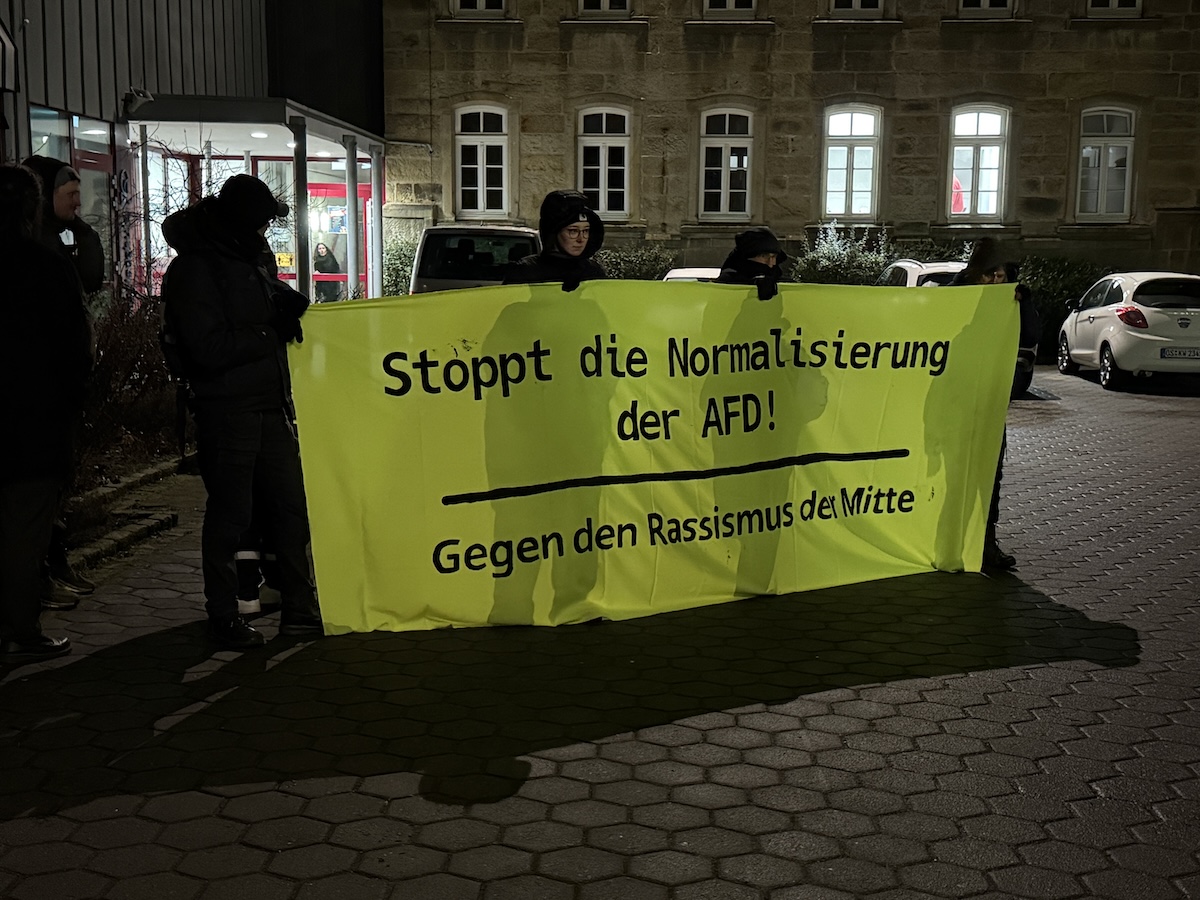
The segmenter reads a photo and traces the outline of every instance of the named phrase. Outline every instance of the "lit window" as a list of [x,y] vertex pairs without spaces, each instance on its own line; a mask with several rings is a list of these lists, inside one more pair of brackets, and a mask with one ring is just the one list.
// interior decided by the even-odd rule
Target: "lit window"
[[506,0],[454,0],[453,7],[456,15],[464,16],[495,17],[503,16],[506,10]]
[[879,162],[879,145],[881,113],[877,108],[863,105],[843,105],[827,109],[825,130],[824,211],[826,216],[844,218],[875,218]]
[[1114,221],[1129,221],[1131,206],[1131,165],[1134,137],[1134,116],[1130,110],[1103,108],[1083,110],[1081,125],[1077,213],[1080,218]]
[[953,111],[950,167],[950,215],[952,219],[1000,219],[1003,209],[1008,136],[1008,111],[1002,107],[984,106],[963,106]]
[[705,14],[710,17],[751,16],[756,12],[756,0],[705,0]]
[[1142,0],[1088,0],[1087,13],[1089,17],[1137,17],[1141,15]]
[[750,158],[752,138],[752,116],[748,111],[723,109],[706,112],[702,117],[701,160],[700,217],[706,219],[745,220],[750,218],[749,190]]
[[1011,18],[1013,14],[1014,0],[960,0],[960,14],[964,16],[991,18]]
[[629,175],[630,139],[627,113],[618,109],[594,108],[581,111],[578,143],[578,157],[579,161],[578,182],[588,201],[589,206],[605,219],[629,218]]
[[850,16],[868,18],[877,18],[882,17],[883,9],[883,0],[830,0],[830,14],[836,16]]
[[630,10],[630,0],[580,0],[579,6],[580,14],[584,16],[597,16],[628,17]]
[[457,214],[465,218],[483,218],[505,216],[508,212],[508,150],[507,113],[503,108],[486,106],[462,107],[456,111],[456,138],[455,142],[457,183]]

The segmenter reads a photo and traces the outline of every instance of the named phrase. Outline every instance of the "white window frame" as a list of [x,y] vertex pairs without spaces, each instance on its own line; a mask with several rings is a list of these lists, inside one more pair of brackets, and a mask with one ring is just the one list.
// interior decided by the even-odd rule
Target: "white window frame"
[[[954,108],[950,121],[950,147],[947,178],[947,213],[950,221],[1002,221],[1007,196],[1008,166],[1011,112],[1007,107],[991,104],[968,104]],[[990,120],[986,122],[983,134],[978,134],[981,116],[999,116],[999,133],[991,133]],[[968,132],[958,133],[960,117],[975,116],[974,134]],[[995,193],[995,210],[981,211],[980,195]],[[962,194],[965,210],[955,212],[955,194]],[[994,187],[988,173],[995,173]],[[966,160],[963,155],[970,152],[970,161]],[[965,175],[966,181],[957,177],[961,173]],[[954,187],[957,178],[959,187]]]
[[451,0],[450,5],[451,15],[455,17],[468,18],[503,18],[507,14],[508,0]]
[[628,18],[632,15],[631,8],[634,0],[578,0],[578,13],[580,17],[603,18]]
[[[1081,113],[1078,161],[1079,167],[1076,180],[1076,216],[1078,221],[1097,222],[1128,222],[1131,216],[1133,185],[1133,160],[1136,135],[1136,115],[1132,109],[1114,106],[1100,106],[1084,109]],[[1084,123],[1088,117],[1098,115],[1122,117],[1128,120],[1127,135],[1085,134]],[[1122,209],[1116,212],[1107,210],[1111,181],[1115,169],[1123,169],[1124,180]],[[1084,212],[1084,181],[1088,171],[1096,171],[1096,210]],[[1116,167],[1103,165],[1089,166],[1085,165],[1090,150],[1100,160],[1106,160],[1113,150],[1124,150],[1124,167]]]
[[[754,113],[747,109],[735,107],[718,107],[702,111],[700,118],[699,190],[698,201],[698,219],[704,221],[722,221],[741,222],[750,220],[752,211],[752,197],[754,146]],[[747,118],[747,134],[708,134],[709,118],[725,115],[728,126],[728,116],[738,116]],[[707,185],[709,173],[718,173],[719,187],[715,189],[719,197],[719,210],[706,210],[706,199],[715,190]],[[720,167],[708,165],[711,150],[720,150]],[[732,201],[738,196],[744,194],[744,209],[737,209],[738,204]],[[732,161],[735,153],[742,155],[743,165],[735,166]]]
[[[826,109],[824,132],[824,150],[822,168],[822,201],[825,218],[843,221],[875,221],[878,211],[881,137],[883,112],[881,108],[867,104],[852,103],[833,106]],[[832,130],[835,117],[850,116],[850,133],[833,135]],[[856,196],[864,193],[862,186],[864,174],[867,183],[868,207],[865,211],[853,211]],[[863,123],[863,117],[869,117],[872,131],[869,135],[854,131]],[[834,192],[842,194],[841,209],[832,209],[831,196]],[[844,151],[845,157],[835,170],[832,159],[838,151]],[[864,167],[859,165],[863,151],[870,151],[870,164]]]
[[703,10],[705,18],[754,18],[757,14],[757,0],[703,0]]
[[[589,197],[589,205],[603,220],[629,220],[632,182],[631,175],[631,158],[630,113],[627,109],[606,106],[585,108],[579,111],[577,138],[577,188]],[[606,130],[609,116],[620,116],[623,121],[623,129],[619,134],[606,131],[585,133],[584,124],[587,118],[594,115],[603,115]],[[621,173],[624,183],[620,189],[623,195],[623,204],[619,207],[609,204],[613,188],[610,181],[617,168]],[[620,166],[612,166],[610,157],[613,150],[620,150],[624,159]],[[595,170],[597,184],[593,187],[585,186],[587,170]],[[585,165],[589,149],[598,153],[598,165]]]
[[1090,18],[1137,18],[1142,16],[1142,0],[1086,0],[1086,15]]
[[1015,12],[1016,0],[959,0],[959,17],[980,18],[1014,18]]
[[829,15],[838,18],[883,18],[885,0],[829,0]]
[[[508,128],[509,111],[501,106],[477,103],[460,106],[454,109],[455,154],[454,158],[455,180],[454,206],[457,219],[486,219],[505,218],[509,215],[510,201],[510,149]],[[464,132],[462,128],[463,116],[480,113],[482,128],[483,116],[487,114],[501,115],[502,130],[498,132]],[[501,202],[499,206],[488,206],[488,168],[499,168],[501,183],[499,187]],[[467,181],[476,181],[474,188],[478,192],[474,206],[464,204],[464,191],[468,190]],[[468,166],[464,161],[464,150],[474,148],[476,161]],[[495,156],[494,149],[499,148],[501,159],[498,167],[487,158]],[[475,170],[473,179],[467,177],[468,169]]]

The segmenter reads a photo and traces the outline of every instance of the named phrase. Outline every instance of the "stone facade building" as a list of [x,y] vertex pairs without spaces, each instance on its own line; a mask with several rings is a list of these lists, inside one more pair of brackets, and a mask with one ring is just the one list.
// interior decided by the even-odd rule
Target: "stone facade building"
[[718,264],[737,230],[763,223],[795,242],[824,222],[886,227],[895,239],[973,239],[985,234],[1018,241],[1024,252],[1094,259],[1122,267],[1200,270],[1200,4],[1197,0],[428,0],[384,0],[388,215],[410,226],[449,221],[536,223],[539,199],[554,187],[575,186],[587,191],[608,225],[610,245],[650,240],[677,251],[680,264]]

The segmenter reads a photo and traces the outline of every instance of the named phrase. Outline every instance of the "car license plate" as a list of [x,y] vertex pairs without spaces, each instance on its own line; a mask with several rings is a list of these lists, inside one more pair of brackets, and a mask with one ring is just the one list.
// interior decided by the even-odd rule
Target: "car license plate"
[[1160,348],[1160,358],[1175,358],[1200,359],[1200,348],[1188,347],[1168,347],[1166,348]]

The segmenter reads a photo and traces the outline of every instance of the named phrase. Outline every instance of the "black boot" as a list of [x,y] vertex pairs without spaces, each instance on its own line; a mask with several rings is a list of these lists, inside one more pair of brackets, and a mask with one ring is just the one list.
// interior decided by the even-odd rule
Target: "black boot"
[[210,638],[216,643],[228,649],[244,649],[261,646],[266,642],[264,636],[247,623],[243,617],[239,615],[209,619],[208,629]]
[[995,526],[989,525],[985,534],[985,540],[982,565],[985,570],[1000,571],[1007,571],[1013,569],[1016,565],[1016,558],[1002,550],[998,545]]

